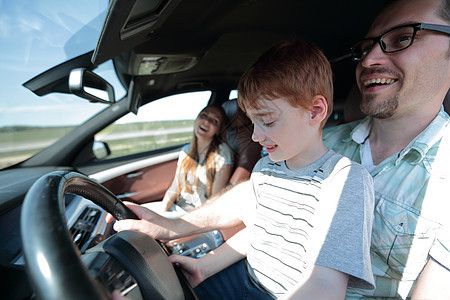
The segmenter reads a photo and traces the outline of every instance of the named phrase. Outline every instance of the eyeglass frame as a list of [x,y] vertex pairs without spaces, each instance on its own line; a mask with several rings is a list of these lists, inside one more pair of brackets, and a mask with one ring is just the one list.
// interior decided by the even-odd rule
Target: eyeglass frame
[[[408,24],[397,26],[376,37],[372,38],[365,38],[361,40],[356,43],[350,48],[352,60],[357,62],[360,61],[372,50],[377,42],[380,46],[381,50],[385,53],[394,53],[402,51],[410,47],[414,42],[417,31],[422,30],[426,30],[450,35],[450,26],[444,25],[425,23],[414,23],[412,24]],[[407,47],[391,51],[388,51],[383,48],[382,38],[393,31],[397,30],[406,27],[412,27],[414,31],[412,35],[411,41]],[[356,58],[354,54],[355,52],[356,46],[370,39],[373,42],[371,47],[365,54],[361,53],[362,54],[360,58]]]

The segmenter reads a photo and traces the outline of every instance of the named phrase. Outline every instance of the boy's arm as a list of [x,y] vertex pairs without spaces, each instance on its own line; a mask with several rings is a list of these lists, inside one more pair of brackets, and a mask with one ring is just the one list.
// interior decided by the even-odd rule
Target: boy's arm
[[165,218],[146,208],[132,203],[127,203],[127,206],[137,215],[140,220],[133,220],[129,219],[115,222],[114,227],[115,231],[132,230],[140,231],[156,239],[163,240],[170,240],[186,236],[218,229],[223,229],[232,227],[241,223],[242,210],[247,201],[251,201],[251,199],[254,195],[250,181],[242,183],[223,193],[213,197],[206,201],[204,205],[187,213],[180,218],[176,219]]
[[310,276],[307,280],[301,287],[286,295],[283,299],[287,299],[318,300],[322,299],[326,300],[331,299],[344,299],[346,292],[348,280],[348,274],[329,268],[318,265],[315,265]]
[[211,276],[217,273],[238,261],[246,257],[247,249],[249,242],[247,228],[244,228],[220,246],[199,259],[192,258],[183,256],[173,255],[170,258],[170,262],[179,264],[184,271],[193,288]]

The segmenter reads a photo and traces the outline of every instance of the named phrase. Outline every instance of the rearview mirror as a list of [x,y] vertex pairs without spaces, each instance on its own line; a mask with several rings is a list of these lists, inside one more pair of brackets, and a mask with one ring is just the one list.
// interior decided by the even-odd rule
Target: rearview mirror
[[98,75],[84,68],[78,68],[71,71],[69,77],[69,88],[72,93],[78,96],[86,99],[92,102],[108,103],[111,104],[115,102],[114,90],[111,84],[104,79]]

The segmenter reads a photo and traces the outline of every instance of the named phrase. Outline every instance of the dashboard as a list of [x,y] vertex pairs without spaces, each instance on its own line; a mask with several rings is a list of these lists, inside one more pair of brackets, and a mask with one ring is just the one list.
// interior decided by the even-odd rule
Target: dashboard
[[[9,299],[22,299],[31,297],[32,291],[25,270],[25,262],[22,251],[21,228],[21,209],[23,200],[28,190],[37,179],[50,172],[57,170],[73,170],[70,168],[38,167],[40,168],[23,168],[0,171],[0,272],[2,279],[2,297]],[[101,242],[113,233],[112,225],[106,223],[105,219],[107,214],[102,208],[90,201],[78,195],[67,193],[65,197],[65,218],[74,243],[78,246],[80,253],[84,254],[87,249]]]

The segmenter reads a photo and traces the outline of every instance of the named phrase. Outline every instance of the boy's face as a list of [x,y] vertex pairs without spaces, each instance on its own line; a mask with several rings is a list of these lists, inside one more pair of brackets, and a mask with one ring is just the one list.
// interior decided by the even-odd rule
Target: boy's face
[[301,163],[302,157],[308,149],[311,143],[315,142],[315,138],[319,130],[317,126],[311,126],[309,121],[310,111],[300,107],[292,107],[285,98],[278,98],[273,100],[266,100],[262,99],[258,103],[260,107],[258,109],[245,107],[247,114],[254,124],[252,139],[257,142],[266,147],[270,159],[276,162],[285,160],[287,165],[291,169],[297,169],[303,167]]

